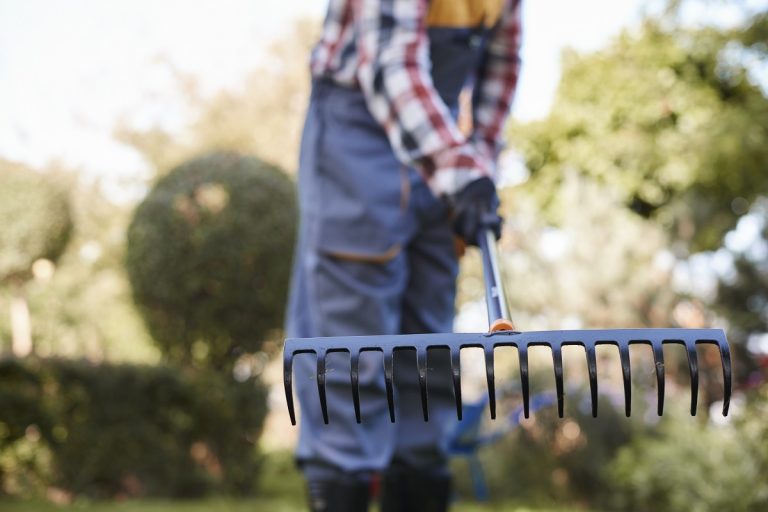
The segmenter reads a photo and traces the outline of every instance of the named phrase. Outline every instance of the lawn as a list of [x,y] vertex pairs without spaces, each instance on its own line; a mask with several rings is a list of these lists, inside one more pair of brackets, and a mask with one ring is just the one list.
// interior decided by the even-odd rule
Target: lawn
[[[41,502],[0,501],[0,509],[4,512],[75,512],[79,511],[92,512],[303,512],[307,509],[302,505],[295,502],[276,500],[261,500],[257,499],[243,500],[218,499],[217,500],[183,501],[136,501],[114,502],[81,502],[66,506],[62,506]],[[460,503],[451,508],[456,512],[583,512],[583,509],[563,508],[556,509],[544,508],[534,508],[512,504],[506,505],[501,504],[487,505]]]

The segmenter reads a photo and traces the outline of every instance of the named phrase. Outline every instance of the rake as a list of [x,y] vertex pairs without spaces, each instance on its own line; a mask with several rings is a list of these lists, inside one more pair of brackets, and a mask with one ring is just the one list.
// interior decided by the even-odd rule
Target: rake
[[307,353],[316,354],[316,381],[324,423],[329,422],[326,398],[326,356],[331,353],[349,353],[351,392],[357,422],[361,423],[359,381],[359,359],[362,352],[380,352],[383,356],[385,386],[390,420],[395,423],[395,409],[393,383],[395,351],[415,351],[423,416],[426,422],[429,418],[427,385],[428,351],[438,349],[449,350],[457,418],[462,419],[460,351],[465,348],[481,348],[484,354],[490,417],[496,419],[496,404],[494,352],[497,347],[515,347],[518,354],[524,414],[528,419],[530,410],[529,371],[529,349],[540,345],[551,349],[556,387],[558,415],[563,418],[564,394],[562,348],[568,346],[581,346],[585,351],[588,371],[593,418],[598,416],[598,388],[596,347],[602,345],[617,346],[622,370],[626,417],[631,415],[631,382],[630,345],[644,345],[652,347],[658,392],[657,407],[658,416],[663,414],[665,389],[664,345],[682,345],[686,348],[691,387],[691,415],[696,416],[698,400],[698,367],[697,346],[701,344],[717,345],[722,363],[724,392],[722,414],[728,415],[732,384],[730,349],[722,329],[693,329],[671,328],[571,330],[518,332],[511,323],[496,256],[496,240],[492,230],[483,230],[477,239],[482,255],[487,308],[490,327],[487,333],[416,334],[408,335],[297,338],[285,340],[284,349],[284,387],[291,423],[296,425],[292,386],[292,363],[295,355]]

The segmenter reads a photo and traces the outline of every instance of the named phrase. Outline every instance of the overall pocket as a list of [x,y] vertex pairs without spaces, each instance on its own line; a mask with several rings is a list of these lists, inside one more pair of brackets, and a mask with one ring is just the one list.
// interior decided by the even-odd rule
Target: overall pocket
[[322,131],[317,144],[315,187],[317,242],[320,250],[332,256],[363,261],[387,261],[398,255],[405,240],[405,224],[410,183],[407,169],[396,158],[383,129],[370,114],[361,91],[330,85],[322,98],[322,105],[317,111],[322,118]]

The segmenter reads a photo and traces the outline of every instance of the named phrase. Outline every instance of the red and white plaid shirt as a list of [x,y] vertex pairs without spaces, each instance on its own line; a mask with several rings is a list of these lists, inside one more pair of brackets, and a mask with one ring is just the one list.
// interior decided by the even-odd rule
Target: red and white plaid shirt
[[467,138],[460,130],[433,84],[430,72],[429,42],[426,22],[431,0],[329,0],[328,14],[325,20],[321,39],[313,51],[311,66],[312,75],[317,78],[324,77],[342,85],[359,86],[365,94],[369,110],[376,120],[384,127],[391,145],[400,161],[418,170],[436,195],[453,194],[475,179],[494,174],[496,157],[502,146],[501,133],[504,122],[510,110],[520,68],[519,51],[521,34],[520,7],[521,0],[505,0],[499,20],[493,31],[486,50],[485,63],[474,85],[473,133]]

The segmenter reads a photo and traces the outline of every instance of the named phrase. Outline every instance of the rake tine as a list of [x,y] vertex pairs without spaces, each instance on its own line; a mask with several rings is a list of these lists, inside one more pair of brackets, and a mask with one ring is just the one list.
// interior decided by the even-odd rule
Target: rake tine
[[316,377],[319,396],[323,418],[325,424],[329,424],[326,395],[326,351],[323,349],[317,349],[317,364]]
[[618,342],[618,346],[620,355],[622,369],[625,403],[625,413],[626,417],[630,417],[631,413],[631,368],[629,347],[629,343]]
[[662,416],[664,407],[665,389],[665,368],[663,346],[661,341],[653,341],[652,344],[657,382],[658,397],[657,402],[657,412],[658,416]]
[[732,386],[732,375],[730,351],[729,347],[726,341],[722,340],[718,340],[722,362],[724,383],[723,413],[724,417],[728,415]]
[[598,407],[598,386],[597,371],[596,350],[594,344],[585,346],[588,369],[592,407],[592,413],[593,417],[597,417]]
[[553,363],[556,385],[558,414],[561,419],[564,415],[563,367],[561,346],[558,344],[552,347]]
[[294,354],[284,349],[283,359],[284,363],[284,385],[286,400],[292,425],[296,425],[295,411],[293,398],[292,383],[292,363]]
[[458,420],[462,420],[463,415],[462,412],[461,378],[460,371],[460,347],[457,347],[456,350],[451,350],[451,367],[454,393]]
[[417,362],[419,381],[421,396],[422,409],[424,421],[428,421],[429,416],[428,411],[427,382],[427,352],[425,347],[417,347]]
[[698,370],[698,360],[695,341],[692,342],[686,341],[685,344],[687,350],[689,367],[691,380],[691,415],[695,416],[697,411],[698,393],[698,380],[699,375]]
[[523,397],[524,415],[525,418],[529,418],[530,401],[529,386],[529,369],[528,360],[527,345],[521,345],[518,348],[518,352],[521,380],[521,385]]
[[489,404],[491,419],[496,419],[496,403],[495,384],[494,361],[494,349],[493,345],[485,346],[485,368],[488,388]]
[[384,373],[386,390],[390,419],[393,424],[395,421],[394,397],[393,388],[393,350],[384,350]]
[[360,401],[359,380],[359,351],[355,350],[350,352],[351,380],[352,394],[355,413],[356,421],[359,425],[361,422]]

